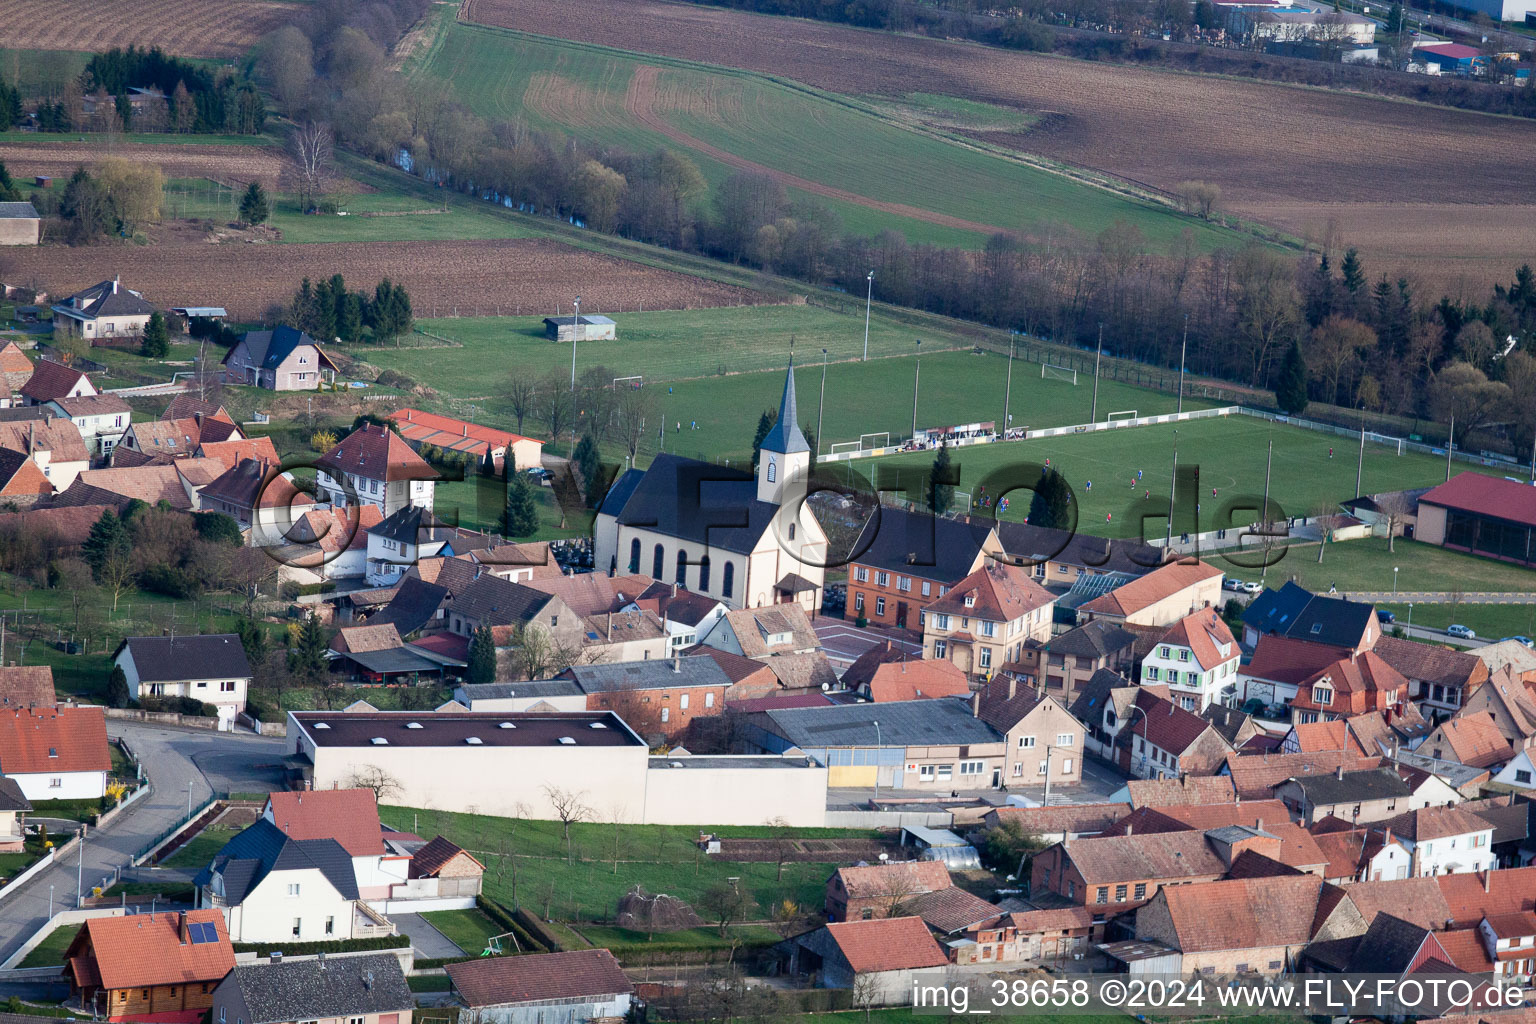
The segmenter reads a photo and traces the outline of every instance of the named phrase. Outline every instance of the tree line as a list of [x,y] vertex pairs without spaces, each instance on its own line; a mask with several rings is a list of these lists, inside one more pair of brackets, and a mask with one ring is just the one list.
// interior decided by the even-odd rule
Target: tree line
[[409,295],[403,286],[382,278],[371,293],[349,290],[342,275],[336,274],[314,283],[305,277],[286,308],[277,319],[283,319],[323,342],[335,339],[350,343],[370,340],[376,344],[384,344],[410,332],[415,323]]

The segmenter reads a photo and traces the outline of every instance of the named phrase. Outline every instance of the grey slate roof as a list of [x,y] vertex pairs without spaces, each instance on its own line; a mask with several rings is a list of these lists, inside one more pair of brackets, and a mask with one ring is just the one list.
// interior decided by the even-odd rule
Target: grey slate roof
[[1088,680],[1079,691],[1069,710],[1073,717],[1086,724],[1095,724],[1102,721],[1103,711],[1110,698],[1110,692],[1114,689],[1133,685],[1124,677],[1111,669],[1098,669]]
[[131,652],[141,681],[160,682],[188,679],[234,679],[251,677],[252,672],[239,636],[235,634],[208,634],[167,637],[127,637],[118,650],[125,647]]
[[277,368],[297,347],[314,346],[318,349],[316,341],[307,333],[288,326],[279,326],[273,330],[249,331],[240,338],[245,344],[253,362],[267,369]]
[[105,316],[146,315],[155,312],[155,307],[146,301],[137,293],[123,287],[112,279],[99,283],[83,290],[52,307],[56,311],[77,319],[91,319]]
[[620,515],[629,499],[645,475],[644,471],[637,469],[628,469],[617,478],[605,496],[598,510],[599,514],[604,514],[616,517]]
[[[755,477],[742,471],[669,454],[657,455],[616,514],[619,524],[648,529],[689,542],[743,554],[752,551],[778,511],[778,506],[757,499]],[[626,486],[622,477],[602,509],[610,513],[621,485]],[[621,561],[627,559],[627,551],[617,553]],[[642,565],[650,553],[642,552]]]
[[485,625],[510,625],[525,622],[537,615],[542,608],[553,599],[550,595],[503,579],[487,572],[474,581],[461,593],[449,601],[447,609]]
[[1407,796],[1412,792],[1411,788],[1394,770],[1378,768],[1361,771],[1345,771],[1341,780],[1336,773],[1330,773],[1297,777],[1287,780],[1301,787],[1308,801],[1314,806]]
[[1236,737],[1244,725],[1250,720],[1250,716],[1237,709],[1213,703],[1199,714],[1231,745],[1236,745]]
[[1314,595],[1290,580],[1278,591],[1261,593],[1243,614],[1241,621],[1262,633],[1270,633],[1324,645],[1350,647],[1358,643],[1366,627],[1374,615],[1374,607],[1371,603],[1350,601],[1340,598]]
[[1380,974],[1403,975],[1413,964],[1413,960],[1429,933],[1427,929],[1384,912],[1377,915],[1349,959],[1346,970],[1352,974]]
[[448,588],[408,575],[402,579],[390,603],[366,620],[367,625],[394,624],[398,633],[404,637],[425,626],[449,597]]
[[0,219],[34,219],[39,217],[38,212],[30,202],[0,202]]
[[926,512],[905,510],[883,505],[868,520],[852,550],[850,562],[951,584],[967,576],[992,527],[991,521],[977,519],[970,522],[947,518],[937,518]]
[[701,656],[572,666],[566,673],[587,693],[594,693],[707,686],[730,687],[732,680],[713,658]]
[[19,784],[12,778],[0,776],[0,811],[30,812],[34,809],[20,788]]
[[414,1008],[414,999],[397,958],[392,952],[359,956],[236,965],[222,984],[236,986],[250,1015],[248,1024],[279,1024],[285,1022],[403,1012]]
[[354,868],[348,852],[335,839],[292,840],[267,819],[261,819],[232,838],[194,879],[194,884],[201,886],[209,884],[215,871],[223,874],[226,900],[229,905],[239,904],[273,870],[319,869],[344,900],[359,899]]
[[998,521],[996,525],[1003,548],[1009,554],[1036,563],[1049,559],[1068,564],[1092,568],[1101,574],[1111,572],[1140,576],[1160,566],[1164,557],[1160,549],[1124,540],[1110,540],[1081,533],[1008,521]]
[[885,703],[862,703],[809,708],[778,709],[763,712],[771,730],[802,749],[854,746],[904,747],[908,746],[1001,743],[1003,735],[984,722],[972,716],[969,702],[959,698],[939,698]]
[[508,683],[462,684],[459,688],[469,700],[525,698],[538,698],[556,696],[575,696],[585,692],[575,680],[553,679]]
[[761,447],[763,451],[788,454],[809,451],[809,445],[797,421],[797,403],[794,382],[794,365],[791,357],[785,380],[779,412],[779,418],[763,440]]
[[352,661],[367,670],[381,675],[411,673],[435,673],[441,670],[441,664],[424,657],[405,646],[395,648],[363,652],[349,652],[342,654],[340,658]]
[[1132,646],[1137,641],[1137,636],[1115,624],[1100,620],[1094,620],[1047,640],[1046,649],[1052,654],[1068,654],[1097,660],[1113,652]]

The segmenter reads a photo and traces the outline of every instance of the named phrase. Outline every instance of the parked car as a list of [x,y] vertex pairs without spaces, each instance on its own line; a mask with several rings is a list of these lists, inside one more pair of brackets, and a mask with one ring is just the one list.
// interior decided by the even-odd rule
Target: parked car
[[1244,581],[1234,577],[1229,577],[1224,580],[1223,589],[1234,592],[1241,592],[1244,587]]
[[1257,581],[1243,583],[1242,592],[1255,595],[1263,592],[1265,588],[1263,584]]
[[1503,638],[1503,640],[1511,640],[1516,642],[1528,649],[1536,648],[1536,643],[1531,638],[1521,635],[1515,635]]
[[1475,631],[1468,627],[1458,624],[1453,624],[1447,627],[1446,631],[1449,635],[1464,639],[1475,639],[1476,635]]
[[1376,614],[1379,621],[1384,624],[1389,624],[1395,622],[1395,615],[1392,611],[1384,609],[1378,609]]

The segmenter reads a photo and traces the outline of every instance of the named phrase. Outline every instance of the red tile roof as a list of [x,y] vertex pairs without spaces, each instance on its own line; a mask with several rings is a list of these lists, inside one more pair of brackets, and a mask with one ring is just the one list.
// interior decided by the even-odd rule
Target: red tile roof
[[48,477],[32,458],[23,453],[8,449],[0,449],[0,497],[13,497],[22,496],[36,498],[54,493],[55,489]]
[[[1297,696],[1290,702],[1293,708],[1338,714],[1351,715],[1388,708],[1407,699],[1409,680],[1373,651],[1365,651],[1352,658],[1342,658],[1314,673],[1299,684]],[[1317,701],[1314,689],[1332,690],[1327,704]]]
[[462,848],[439,835],[412,854],[410,869],[411,878],[433,877],[445,866],[459,856],[466,857],[484,870],[484,865]]
[[1244,799],[1261,799],[1270,797],[1274,786],[1292,777],[1332,773],[1342,764],[1346,771],[1368,770],[1379,766],[1382,759],[1375,757],[1362,758],[1349,753],[1335,750],[1309,753],[1242,755],[1234,753],[1227,756],[1226,766],[1238,795]]
[[1522,912],[1536,909],[1536,866],[1502,869],[1489,872],[1441,875],[1435,878],[1450,913],[1460,925],[1471,925],[1483,916]]
[[1363,756],[1367,753],[1351,732],[1348,721],[1344,719],[1331,720],[1297,724],[1293,726],[1297,741],[1298,752],[1310,753],[1322,750],[1341,750]]
[[[1486,947],[1476,927],[1466,927],[1437,932],[1435,937],[1456,968],[1474,974],[1489,974],[1493,968],[1493,962],[1488,956]],[[1499,1014],[1496,1019],[1502,1021],[1506,1020],[1505,1014]],[[1509,1017],[1508,1024],[1515,1024],[1515,1020]],[[1476,1018],[1457,1018],[1472,1021]]]
[[280,465],[281,461],[270,436],[261,436],[256,438],[215,441],[204,441],[199,450],[199,454],[222,461],[227,465],[233,466],[245,459],[264,459],[274,466]]
[[1338,659],[1350,655],[1350,649],[1314,643],[1273,634],[1266,634],[1260,637],[1250,661],[1244,669],[1244,674],[1256,678],[1291,684],[1297,684]]
[[20,390],[22,394],[38,404],[68,395],[84,377],[88,389],[87,394],[97,393],[83,372],[50,359],[41,359],[35,364],[31,377]]
[[1186,776],[1181,779],[1129,780],[1126,784],[1132,807],[1164,808],[1182,805],[1196,805],[1233,802],[1238,796],[1231,779],[1223,776]]
[[1290,812],[1284,803],[1277,799],[1195,805],[1179,805],[1164,807],[1143,807],[1127,818],[1117,823],[1116,828],[1121,831],[1128,825],[1133,828],[1133,834],[1142,832],[1201,831],[1232,825],[1259,826],[1269,831],[1271,825],[1290,822]]
[[33,369],[33,364],[30,358],[19,348],[13,340],[0,347],[0,373],[6,374],[19,373],[30,373]]
[[366,624],[341,628],[330,644],[330,649],[344,653],[367,653],[393,649],[402,647],[404,643],[395,625],[391,622],[380,624]]
[[0,711],[0,774],[9,775],[43,773],[108,771],[111,767],[103,709],[99,707],[51,707]]
[[1191,747],[1206,731],[1211,729],[1210,723],[1198,715],[1179,707],[1173,702],[1143,690],[1137,696],[1136,704],[1143,709],[1144,714],[1134,716],[1134,725],[1117,735],[1117,744],[1125,746],[1130,744],[1132,735],[1139,736],[1160,749],[1178,755]]
[[31,535],[62,546],[78,546],[88,538],[91,529],[104,511],[113,506],[101,505],[82,505],[48,508],[35,508],[12,513],[0,513],[0,529],[10,524],[15,524],[25,529]]
[[950,660],[922,659],[882,664],[875,670],[869,683],[870,699],[875,702],[906,701],[917,699],[970,695],[971,690],[965,673]]
[[[1460,474],[1420,496],[1419,503],[1454,509],[1529,526],[1536,526],[1536,489],[1524,483],[1468,471]],[[1457,44],[1443,44],[1435,52],[1452,53]],[[1477,55],[1478,51],[1470,47],[1459,47],[1471,56]]]
[[947,957],[932,936],[922,919],[918,916],[829,923],[826,929],[856,974],[938,967],[947,965]]
[[[234,967],[234,956],[221,910],[209,909],[182,913],[166,912],[111,918],[95,918],[85,922],[67,954],[80,960],[94,960],[94,971],[105,989],[124,989],[221,980]],[[217,933],[217,942],[195,943],[183,940],[182,923],[211,924]]]
[[1180,949],[1185,953],[1251,949],[1287,945],[1301,945],[1311,941],[1329,906],[1322,897],[1332,888],[1315,876],[1305,874],[1297,876],[1238,879],[1165,887],[1158,894],[1165,899]]
[[546,954],[488,958],[447,965],[447,971],[454,988],[470,1008],[549,1000],[567,1001],[590,997],[633,993],[634,987],[608,949],[587,949]]
[[949,887],[952,883],[947,867],[940,861],[898,861],[882,864],[840,868],[836,873],[850,898],[861,898],[890,895],[916,895]]
[[1108,835],[1067,840],[1062,844],[1065,852],[1089,886],[1149,879],[1183,879],[1204,876],[1217,877],[1224,873],[1226,866],[1210,848],[1203,833],[1196,830],[1155,834]]
[[480,442],[476,449],[481,454],[487,444],[494,448],[510,448],[515,442],[536,440],[525,436],[411,408],[398,409],[390,418],[401,436],[410,440],[456,450],[469,450],[462,440]]
[[1438,759],[1452,760],[1464,765],[1486,768],[1505,763],[1512,757],[1514,752],[1509,741],[1504,737],[1493,714],[1487,711],[1460,715],[1441,723],[1416,750]]
[[341,473],[388,482],[406,480],[435,480],[440,475],[393,431],[366,423],[316,460],[315,466],[334,477]]
[[29,454],[38,451],[48,451],[53,464],[64,462],[89,462],[90,455],[77,426],[69,418],[54,416],[46,419],[0,422],[0,447]]
[[[1227,625],[1214,610],[1204,609],[1187,616],[1175,623],[1157,640],[1157,644],[1189,648],[1202,669],[1209,671],[1226,661],[1239,658],[1239,651],[1235,640]],[[1221,654],[1225,644],[1227,653]]]
[[1109,614],[1130,615],[1208,579],[1223,575],[1219,568],[1199,561],[1189,562],[1170,562],[1082,606],[1083,611]]
[[1029,570],[1011,564],[988,559],[983,566],[954,584],[945,595],[926,607],[926,612],[968,616],[988,621],[1005,622],[1017,620],[1034,610],[1052,604],[1057,597],[1033,580]]
[[1491,823],[1473,813],[1454,807],[1424,807],[1373,824],[1373,829],[1383,831],[1389,828],[1394,835],[1418,842],[1489,831],[1493,828]]
[[31,707],[53,707],[57,702],[51,666],[12,666],[0,667],[0,709]]
[[1425,682],[1473,687],[1485,681],[1489,675],[1488,665],[1474,654],[1441,646],[1388,636],[1381,636],[1373,646],[1374,652],[1406,677]]
[[317,790],[301,792],[274,792],[269,795],[274,824],[294,840],[334,839],[353,857],[378,855],[385,853],[374,791],[365,789]]

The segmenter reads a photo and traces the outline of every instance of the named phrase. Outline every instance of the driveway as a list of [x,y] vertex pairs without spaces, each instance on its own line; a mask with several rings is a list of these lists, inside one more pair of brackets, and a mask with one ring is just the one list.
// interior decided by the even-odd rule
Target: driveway
[[423,958],[439,959],[463,956],[466,952],[418,914],[408,913],[395,913],[388,916],[396,925],[400,932],[408,936],[418,956]]
[[55,912],[72,906],[80,887],[86,890],[110,879],[112,873],[157,836],[186,817],[189,797],[194,806],[204,803],[214,791],[267,792],[279,785],[283,776],[277,766],[287,744],[284,739],[148,725],[120,720],[107,720],[108,735],[124,738],[141,760],[155,788],[102,829],[89,831],[85,843],[0,902],[0,962],[47,921],[50,904]]

